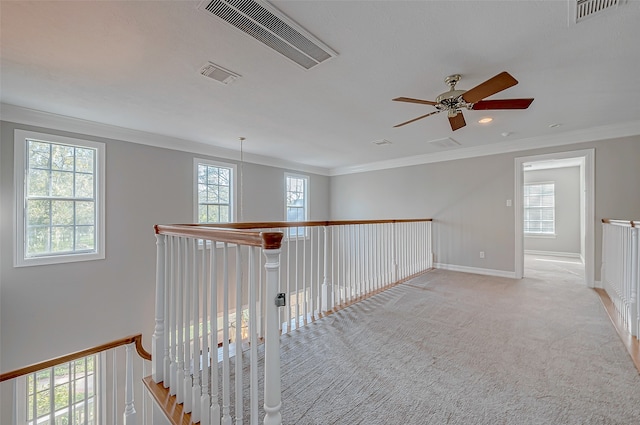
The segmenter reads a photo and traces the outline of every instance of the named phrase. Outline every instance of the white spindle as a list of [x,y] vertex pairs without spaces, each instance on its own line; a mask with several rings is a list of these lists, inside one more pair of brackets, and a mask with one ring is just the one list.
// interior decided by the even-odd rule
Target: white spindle
[[133,379],[133,350],[136,343],[126,344],[126,364],[125,387],[125,408],[123,416],[124,425],[136,425],[136,412],[134,404]]
[[177,387],[177,355],[176,351],[177,339],[177,300],[178,286],[180,282],[179,240],[176,236],[171,236],[171,259],[172,265],[170,299],[170,306],[169,310],[170,318],[169,334],[170,338],[170,367],[169,394],[172,396],[176,395]]
[[165,235],[156,234],[156,239],[157,251],[156,270],[155,327],[152,339],[152,376],[154,381],[158,383],[164,381],[164,349],[165,337],[164,333],[165,281]]
[[172,329],[171,324],[172,295],[173,279],[173,269],[174,265],[173,258],[172,237],[165,237],[165,261],[164,310],[164,338],[163,371],[163,384],[164,388],[169,388],[171,380],[171,360],[170,353]]
[[324,277],[322,287],[322,312],[330,311],[334,307],[329,303],[332,298],[331,290],[330,273],[330,264],[329,260],[330,254],[330,234],[328,226],[324,226],[324,268],[323,266],[324,273]]
[[218,370],[219,365],[218,356],[218,283],[217,248],[216,241],[211,241],[210,262],[210,295],[211,299],[210,325],[210,348],[211,398],[211,414],[210,412],[211,425],[220,425],[220,419],[219,387]]
[[278,316],[278,308],[275,304],[275,300],[278,292],[278,274],[280,249],[265,249],[264,254],[266,258],[265,268],[266,272],[266,289],[265,294],[267,301],[266,305],[265,332],[265,349],[264,403],[265,416],[264,421],[264,425],[280,425],[282,422],[281,411],[281,388],[280,365],[280,339],[277,320]]
[[195,321],[192,319],[191,310],[191,298],[192,288],[195,277],[194,273],[195,265],[194,238],[186,238],[185,257],[184,305],[185,336],[184,343],[184,363],[183,367],[184,372],[183,389],[184,393],[183,412],[187,413],[191,413],[192,409],[192,382],[191,369],[193,358],[191,348],[191,328]]
[[177,286],[176,309],[176,319],[177,325],[176,356],[177,360],[176,369],[176,402],[180,404],[184,402],[184,381],[185,377],[184,370],[184,343],[185,339],[184,332],[185,327],[183,309],[183,299],[185,283],[186,256],[185,253],[186,241],[184,237],[178,238],[178,249],[177,258],[179,259],[177,271],[178,277]]
[[243,364],[242,341],[242,283],[243,279],[242,260],[241,246],[236,244],[236,290],[235,321],[235,403],[236,425],[242,425],[243,421],[243,373],[242,368]]
[[302,311],[303,325],[305,325],[308,323],[307,318],[308,309],[307,296],[307,279],[306,270],[307,258],[306,254],[307,240],[307,227],[303,227],[303,252],[302,259],[303,257],[302,266],[302,299],[303,307]]
[[209,384],[209,367],[212,367],[214,363],[212,358],[213,348],[209,352],[209,337],[210,339],[209,326],[208,291],[211,280],[210,271],[210,262],[207,253],[207,248],[208,244],[214,244],[210,241],[203,240],[203,244],[201,265],[202,275],[201,279],[202,285],[202,355],[202,386],[200,402],[200,422],[204,425],[209,425],[210,421],[210,405]]
[[256,286],[256,257],[255,253],[257,248],[249,247],[249,273],[248,277],[249,303],[249,333],[250,355],[250,417],[251,425],[258,425],[258,354],[257,350],[258,342],[258,337],[256,325],[257,323],[257,304],[256,293],[258,288]]
[[[198,253],[199,240],[193,239],[193,262],[192,277],[193,285],[192,289],[193,327],[194,331],[193,348],[193,367],[192,400],[191,419],[192,423],[199,423],[201,414],[200,405],[202,394],[200,382],[200,371],[205,369],[201,365],[200,336],[200,317],[199,306],[200,300],[199,291],[200,283],[203,280],[204,274],[200,275],[198,271],[198,261],[199,257]],[[204,256],[205,245],[206,241],[202,241],[203,245],[202,250]]]
[[232,421],[230,414],[230,383],[229,350],[229,299],[229,285],[228,254],[228,243],[223,243],[223,342],[222,386],[223,399],[222,404],[222,425],[231,425]]

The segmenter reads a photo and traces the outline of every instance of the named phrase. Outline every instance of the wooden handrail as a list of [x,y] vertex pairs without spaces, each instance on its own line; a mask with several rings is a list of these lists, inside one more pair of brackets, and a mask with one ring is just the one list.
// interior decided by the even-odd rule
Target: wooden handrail
[[349,225],[402,223],[432,221],[431,217],[422,219],[399,219],[377,220],[348,220],[326,221],[280,222],[248,222],[201,224],[183,224],[155,225],[155,233],[176,236],[190,236],[204,239],[243,245],[260,246],[268,245],[275,249],[281,247],[272,245],[278,238],[277,234],[282,234],[282,232],[258,232],[257,229],[289,228],[296,227],[311,227]]
[[609,224],[626,227],[640,227],[640,221],[628,220],[605,219],[602,219],[602,223]]
[[0,382],[16,378],[28,374],[32,373],[76,360],[90,355],[99,353],[117,347],[130,344],[135,343],[136,350],[139,356],[146,360],[151,360],[151,354],[146,351],[142,345],[142,334],[137,334],[96,346],[41,362],[12,371],[0,374]]

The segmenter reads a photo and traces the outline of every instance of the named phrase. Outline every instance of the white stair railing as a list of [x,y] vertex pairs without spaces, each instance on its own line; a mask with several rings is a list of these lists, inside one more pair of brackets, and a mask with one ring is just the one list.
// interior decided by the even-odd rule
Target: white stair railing
[[609,220],[605,218],[603,226],[602,265],[601,275],[603,286],[616,309],[626,329],[633,336],[638,337],[640,328],[640,304],[637,299],[640,291],[640,243],[639,230],[640,221]]
[[[165,387],[193,423],[210,424],[258,424],[260,414],[264,424],[281,424],[280,362],[279,345],[280,334],[290,332],[324,315],[432,268],[431,219],[404,220],[244,223],[221,224],[216,227],[197,225],[156,225],[157,246],[156,321],[153,339],[153,381]],[[263,405],[259,407],[258,364],[264,364]],[[262,340],[264,344],[263,352],[257,349]]]

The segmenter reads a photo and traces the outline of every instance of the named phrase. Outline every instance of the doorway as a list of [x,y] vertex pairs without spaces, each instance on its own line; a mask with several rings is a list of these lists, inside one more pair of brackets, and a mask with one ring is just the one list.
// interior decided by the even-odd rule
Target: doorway
[[[576,271],[576,264],[585,264],[582,280],[588,287],[594,287],[594,195],[594,149],[589,149],[516,158],[515,163],[515,233],[516,237],[515,274],[518,279],[524,277],[526,269],[531,274],[536,266],[542,270],[564,270],[568,268]],[[555,228],[539,227],[540,223],[535,221],[525,223],[525,205],[524,198],[529,190],[549,190],[548,185],[554,191],[554,186],[543,182],[539,184],[534,183],[525,189],[525,185],[530,178],[526,171],[543,170],[574,170],[578,169],[576,202],[577,214],[574,209],[572,216],[575,235],[569,238],[579,237],[579,244],[567,248],[566,241],[544,240],[546,238],[555,238]],[[525,244],[525,229],[528,236],[537,233],[537,238],[528,238]],[[549,174],[553,175],[553,171],[538,173],[538,177]],[[548,246],[561,246],[555,250],[549,250]],[[529,207],[527,217],[532,217]],[[525,268],[525,249],[527,253]],[[537,247],[542,249],[531,249]]]

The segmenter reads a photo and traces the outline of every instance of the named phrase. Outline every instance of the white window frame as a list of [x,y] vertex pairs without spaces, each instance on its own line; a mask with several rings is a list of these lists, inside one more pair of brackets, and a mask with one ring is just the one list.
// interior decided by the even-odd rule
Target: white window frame
[[[304,212],[304,221],[309,221],[309,176],[299,174],[289,173],[285,173],[284,184],[285,193],[284,194],[284,211],[285,221],[289,223],[288,214],[288,210],[289,206],[287,200],[288,189],[287,180],[290,178],[300,179],[304,181],[304,204],[301,208]],[[288,237],[306,236],[306,227],[304,232],[300,232],[295,228],[292,227],[286,232]]]
[[[33,266],[105,259],[105,143],[72,138],[23,130],[14,130],[14,191],[15,195],[14,222],[14,267]],[[26,219],[25,215],[27,174],[27,140],[34,140],[46,143],[68,145],[95,149],[96,153],[94,168],[95,225],[95,251],[88,252],[54,253],[39,256],[27,257],[25,248],[26,238]]]
[[[230,197],[229,201],[230,209],[229,218],[230,216],[230,222],[236,222],[236,205],[237,201],[236,190],[236,183],[237,165],[218,161],[200,158],[194,158],[193,177],[193,206],[194,210],[193,213],[194,223],[200,223],[199,219],[198,172],[198,168],[200,164],[222,168],[227,168],[231,170],[229,182],[230,189]],[[201,224],[213,224],[216,222],[209,222]]]
[[524,184],[525,188],[529,186],[534,186],[553,185],[554,195],[554,201],[553,206],[549,207],[536,206],[532,207],[526,207],[524,200],[527,196],[527,194],[523,192],[523,211],[525,215],[528,209],[552,209],[553,213],[553,232],[531,232],[526,230],[527,228],[526,224],[529,220],[528,221],[525,217],[523,221],[524,235],[528,237],[552,238],[556,236],[556,214],[555,191],[555,182],[551,181],[545,182],[534,182]]
[[[104,376],[105,376],[106,352],[95,354],[73,361],[66,363],[70,369],[75,366],[76,361],[82,360],[86,361],[89,357],[93,357],[94,366],[92,382],[93,392],[93,413],[95,418],[94,423],[99,424],[106,423],[106,388]],[[35,377],[38,373],[45,371],[43,370],[18,377],[15,381],[15,416],[14,420],[16,425],[35,424],[37,420],[28,421],[28,415],[27,408],[29,404],[29,397],[27,385],[28,379],[31,376]],[[84,380],[86,389],[88,385],[87,374],[85,369],[85,373],[75,377],[74,382]],[[86,399],[72,404],[81,408],[87,408]],[[66,408],[70,416],[73,410],[71,400]],[[56,412],[50,408],[48,413],[49,417],[56,417]],[[55,366],[48,369],[53,381]],[[70,371],[71,375],[66,383],[71,384],[74,373]],[[55,400],[55,392],[54,395],[50,400],[52,405]],[[69,424],[74,423],[73,418],[69,417]],[[66,407],[61,407],[57,412],[60,413]],[[51,397],[51,385],[48,390]],[[34,399],[34,406],[37,401]],[[73,391],[70,386],[69,391]]]

